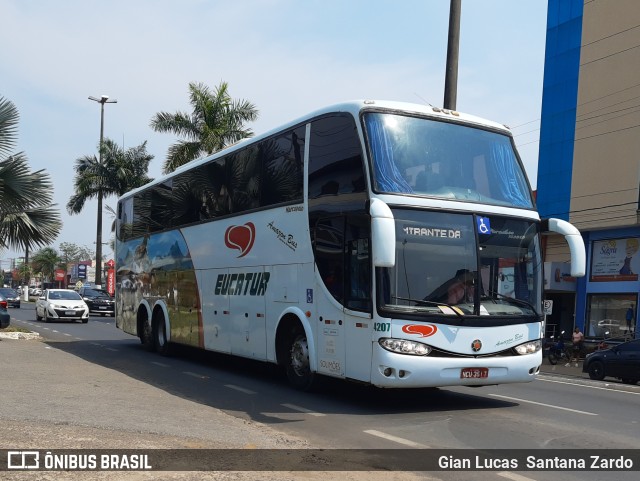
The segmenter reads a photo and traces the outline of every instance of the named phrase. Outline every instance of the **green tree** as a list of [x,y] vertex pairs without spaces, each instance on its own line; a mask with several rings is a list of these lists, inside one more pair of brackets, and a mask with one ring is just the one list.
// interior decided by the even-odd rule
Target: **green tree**
[[87,246],[78,246],[76,243],[62,242],[59,247],[61,260],[60,267],[66,270],[70,264],[75,264],[80,261],[84,261],[92,259],[93,255],[92,251]]
[[152,119],[150,125],[156,132],[169,132],[185,138],[169,147],[166,160],[163,165],[163,173],[170,173],[180,166],[198,158],[211,154],[245,138],[254,136],[252,130],[243,126],[247,122],[258,119],[258,112],[254,104],[246,100],[233,100],[228,93],[228,86],[227,82],[221,82],[212,93],[206,84],[191,82],[189,86],[190,101],[192,108],[192,114],[181,112],[172,113],[159,112]]
[[103,140],[102,153],[102,164],[95,155],[82,156],[75,161],[74,193],[69,200],[66,207],[69,214],[77,214],[82,211],[86,202],[101,195],[102,197],[119,196],[135,188],[142,186],[151,180],[148,176],[149,163],[153,159],[153,155],[148,154],[146,150],[146,141],[138,146],[124,150],[115,142],[109,138]]
[[[46,245],[54,241],[61,229],[62,224],[59,210],[51,203],[53,188],[49,175],[43,170],[31,172],[26,155],[22,152],[0,158],[0,248],[28,249]],[[9,153],[14,146],[17,135],[18,112],[12,102],[0,97],[0,156]]]
[[18,275],[21,285],[28,285],[32,275],[32,270],[30,265],[26,263],[21,263],[23,264],[20,264],[17,270],[18,271]]
[[147,175],[149,164],[154,157],[146,152],[146,141],[138,146],[124,150],[112,140],[106,138],[98,148],[101,155],[101,160],[94,155],[78,158],[75,163],[74,192],[67,204],[67,211],[72,215],[81,212],[87,200],[97,198],[98,204],[96,246],[97,267],[96,282],[101,286],[101,268],[100,264],[102,259],[102,198],[112,195],[121,195],[150,181]]
[[61,258],[56,250],[50,247],[45,247],[36,252],[32,257],[31,265],[34,273],[42,275],[44,281],[50,281],[53,277],[55,270],[62,259]]

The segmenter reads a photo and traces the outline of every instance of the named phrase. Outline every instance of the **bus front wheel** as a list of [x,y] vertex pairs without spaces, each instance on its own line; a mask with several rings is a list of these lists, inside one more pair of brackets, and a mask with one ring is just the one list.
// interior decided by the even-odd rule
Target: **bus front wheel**
[[302,390],[310,390],[314,384],[315,378],[315,374],[311,371],[309,357],[308,341],[305,333],[301,328],[297,328],[293,332],[290,338],[289,346],[286,364],[286,371],[289,382],[296,388]]

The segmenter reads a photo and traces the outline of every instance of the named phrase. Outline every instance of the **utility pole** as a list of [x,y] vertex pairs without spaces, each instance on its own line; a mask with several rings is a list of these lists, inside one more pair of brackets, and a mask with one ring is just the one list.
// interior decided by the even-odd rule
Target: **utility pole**
[[460,20],[461,14],[461,0],[450,0],[450,11],[446,67],[446,71],[443,108],[452,110],[456,110],[457,96],[458,63],[459,57]]
[[[100,290],[102,281],[101,275],[102,265],[102,211],[103,195],[101,187],[98,192],[97,230],[96,235],[96,254],[95,285]],[[99,145],[99,164],[102,165],[103,140],[104,132],[104,107],[105,103],[117,103],[116,99],[109,100],[109,95],[102,95],[100,99],[92,96],[87,97],[91,100],[101,104],[100,142]]]

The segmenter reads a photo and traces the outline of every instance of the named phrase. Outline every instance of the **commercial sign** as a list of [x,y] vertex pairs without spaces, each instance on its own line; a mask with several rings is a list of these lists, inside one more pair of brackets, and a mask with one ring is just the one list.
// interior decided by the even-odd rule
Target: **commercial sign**
[[571,263],[557,262],[544,262],[544,289],[548,290],[570,292],[576,292],[576,278],[570,275],[571,267]]
[[627,281],[637,281],[640,270],[640,255],[638,252],[640,245],[640,238],[623,238],[621,239],[612,239],[593,242],[591,269],[591,275],[590,280],[596,282]]
[[107,290],[110,295],[114,295],[115,291],[115,269],[111,268],[107,271]]

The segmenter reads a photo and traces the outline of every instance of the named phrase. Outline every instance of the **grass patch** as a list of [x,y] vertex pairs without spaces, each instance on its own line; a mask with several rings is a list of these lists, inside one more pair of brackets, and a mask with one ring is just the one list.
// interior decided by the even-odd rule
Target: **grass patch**
[[0,329],[0,332],[19,332],[30,333],[31,331],[27,329],[20,327],[13,326],[9,326],[9,327],[2,329]]

